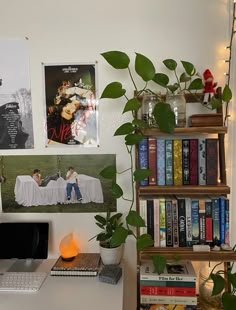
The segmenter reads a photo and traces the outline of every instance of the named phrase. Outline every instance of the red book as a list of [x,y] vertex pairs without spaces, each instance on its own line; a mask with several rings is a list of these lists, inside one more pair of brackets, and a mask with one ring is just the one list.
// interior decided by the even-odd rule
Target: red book
[[172,296],[195,296],[196,294],[196,288],[194,287],[175,287],[157,286],[140,286],[140,294],[143,295],[153,295]]
[[214,138],[210,138],[206,139],[206,184],[209,185],[217,185],[218,177],[218,139]]
[[190,167],[189,182],[190,185],[198,185],[198,139],[190,139],[189,142],[189,163]]
[[206,241],[207,243],[211,243],[213,240],[212,231],[213,231],[212,214],[212,201],[210,200],[206,200],[205,203],[205,221],[206,237]]
[[149,137],[148,140],[148,163],[149,169],[153,170],[152,171],[152,173],[149,177],[149,185],[156,185],[157,183],[157,153],[156,142],[156,138]]

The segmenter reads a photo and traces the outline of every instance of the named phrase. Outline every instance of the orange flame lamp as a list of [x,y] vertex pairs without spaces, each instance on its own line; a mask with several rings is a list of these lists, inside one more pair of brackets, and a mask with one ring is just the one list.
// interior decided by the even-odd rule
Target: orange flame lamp
[[64,237],[61,241],[59,247],[59,249],[62,259],[66,260],[70,260],[72,259],[78,254],[79,250],[78,242],[75,239],[73,233],[70,233],[70,234]]

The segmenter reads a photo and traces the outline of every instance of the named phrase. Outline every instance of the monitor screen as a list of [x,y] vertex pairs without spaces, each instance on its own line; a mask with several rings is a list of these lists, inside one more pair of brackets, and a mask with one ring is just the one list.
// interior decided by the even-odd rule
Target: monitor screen
[[33,223],[23,222],[12,222],[10,223],[0,223],[0,258],[3,259],[15,258],[22,259],[30,258],[37,259],[46,259],[48,255],[48,238],[49,224],[44,222]]

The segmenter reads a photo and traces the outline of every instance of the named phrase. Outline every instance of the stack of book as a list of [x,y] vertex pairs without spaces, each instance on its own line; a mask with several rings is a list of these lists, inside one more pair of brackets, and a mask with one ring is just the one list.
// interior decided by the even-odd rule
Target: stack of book
[[141,309],[146,310],[157,310],[159,305],[161,309],[188,309],[190,310],[197,309],[196,284],[196,274],[191,262],[189,261],[168,262],[163,273],[159,274],[155,271],[153,263],[151,260],[144,260],[140,267],[140,299]]
[[77,256],[70,260],[65,260],[61,257],[59,257],[59,258],[51,269],[50,274],[53,276],[97,276],[99,271],[100,265],[100,254],[98,253],[79,253]]

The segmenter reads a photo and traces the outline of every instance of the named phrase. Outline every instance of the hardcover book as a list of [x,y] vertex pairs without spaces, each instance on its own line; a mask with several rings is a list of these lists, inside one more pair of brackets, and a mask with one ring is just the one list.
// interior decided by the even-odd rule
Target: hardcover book
[[140,280],[140,286],[155,286],[162,287],[160,286],[169,287],[183,287],[192,288],[196,288],[196,281],[189,282],[187,281],[165,281],[147,280]]
[[145,227],[140,227],[140,235],[143,234],[147,234],[147,200],[145,199],[140,199],[139,204],[139,213],[142,218],[143,219],[145,223]]
[[145,286],[141,285],[140,288],[140,294],[145,295],[154,295],[173,296],[195,296],[196,294],[196,288],[182,287],[178,287],[172,286],[174,287],[156,286]]
[[154,199],[154,246],[158,247],[159,245],[160,247],[160,226],[159,215],[160,217],[159,212],[159,199]]
[[193,200],[195,199],[191,200],[191,208],[192,226],[192,244],[198,244],[199,242],[199,204],[198,200]]
[[140,270],[140,280],[165,281],[179,281],[192,282],[196,282],[196,274],[192,265],[191,261],[189,261],[167,262],[163,273],[159,274],[155,271],[154,266],[152,260],[145,260],[141,263]]
[[192,245],[192,224],[191,207],[191,198],[185,198],[185,202],[186,216],[186,245],[187,247],[191,247]]
[[147,232],[152,238],[153,240],[154,238],[154,203],[153,199],[149,199],[151,200],[147,200]]
[[189,159],[189,139],[186,139],[182,140],[182,152],[183,160],[182,158],[183,180],[183,185],[189,185],[189,180],[190,182],[189,176],[190,172]]
[[166,218],[166,246],[168,247],[172,247],[173,245],[173,232],[172,215],[172,201],[168,199],[165,200]]
[[166,181],[166,185],[170,185],[169,186],[173,185],[173,147],[172,140],[165,140],[165,165],[166,163],[165,171]]
[[166,228],[165,211],[165,199],[160,199],[159,202],[159,220],[160,238],[160,247],[166,247]]
[[182,185],[183,180],[182,175],[182,140],[178,139],[175,139],[173,142],[173,163],[174,181],[174,185]]
[[180,198],[179,200],[178,198],[178,216],[179,234],[179,246],[182,247],[186,247],[186,215],[185,200],[184,198]]
[[211,243],[213,240],[212,234],[213,230],[212,213],[212,201],[210,200],[205,200],[205,214],[206,222],[205,220],[206,232],[206,243]]
[[98,253],[79,253],[78,255],[71,260],[64,260],[60,256],[54,265],[51,269],[50,274],[53,276],[97,276],[99,270],[100,264],[100,254]]
[[209,185],[217,185],[218,177],[218,139],[208,138],[210,139],[206,139],[206,184]]
[[206,242],[206,229],[205,220],[206,222],[205,213],[205,200],[203,199],[199,199],[199,243],[201,244],[205,244]]
[[152,173],[149,177],[148,180],[148,184],[151,185],[156,185],[157,183],[157,162],[156,158],[157,158],[156,138],[150,137],[148,139],[148,166],[151,171],[152,169]]
[[220,245],[220,212],[219,199],[217,198],[213,198],[212,201],[212,211],[213,229],[213,241],[215,245]]
[[163,139],[157,139],[157,184],[161,186],[161,185],[165,185],[165,140]]
[[178,222],[178,208],[177,199],[173,199],[172,202],[172,209],[173,225],[173,247],[178,247],[179,245],[179,239]]
[[204,139],[199,139],[198,148],[198,181],[199,185],[206,185],[206,154],[205,143],[205,139],[203,138]]
[[[148,169],[148,140],[149,139],[145,138],[141,140],[138,145],[138,165],[140,169]],[[142,186],[147,186],[148,184],[148,178],[146,178],[142,180],[138,183]]]
[[198,139],[190,139],[189,144],[189,166],[190,164],[189,173],[189,184],[192,185],[198,185]]

